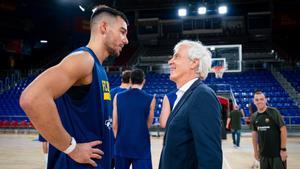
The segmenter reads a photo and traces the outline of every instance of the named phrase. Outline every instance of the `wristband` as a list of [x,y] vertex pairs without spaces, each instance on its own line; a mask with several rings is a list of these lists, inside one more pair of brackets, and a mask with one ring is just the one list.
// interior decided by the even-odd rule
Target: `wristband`
[[286,151],[288,149],[284,148],[280,148],[281,151]]
[[74,140],[74,136],[73,138],[72,136],[70,145],[66,150],[62,151],[66,154],[69,154],[70,153],[75,149],[76,145],[77,144],[75,138]]

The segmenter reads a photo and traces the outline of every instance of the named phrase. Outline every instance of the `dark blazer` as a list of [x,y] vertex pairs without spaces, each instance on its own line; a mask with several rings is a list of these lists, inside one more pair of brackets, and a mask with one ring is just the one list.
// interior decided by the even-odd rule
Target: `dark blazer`
[[167,127],[165,133],[164,144],[159,165],[159,169],[221,169],[222,167],[221,131],[221,107],[214,91],[199,80],[197,80],[192,85],[184,94],[172,112],[167,122]]

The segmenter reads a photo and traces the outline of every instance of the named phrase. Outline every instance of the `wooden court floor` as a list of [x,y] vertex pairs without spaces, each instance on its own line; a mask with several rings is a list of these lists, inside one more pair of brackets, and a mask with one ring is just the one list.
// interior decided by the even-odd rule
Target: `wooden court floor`
[[[43,169],[43,158],[41,144],[37,141],[32,141],[38,136],[34,134],[0,134],[0,169]],[[250,169],[253,162],[253,156],[251,144],[251,138],[248,133],[241,136],[241,147],[237,149],[233,147],[230,135],[227,136],[227,139],[222,141],[223,155],[223,169]],[[287,146],[288,152],[288,169],[300,169],[300,137],[288,137],[288,142]],[[152,148],[152,155],[153,169],[157,169],[159,161],[162,144],[162,137],[151,137]]]

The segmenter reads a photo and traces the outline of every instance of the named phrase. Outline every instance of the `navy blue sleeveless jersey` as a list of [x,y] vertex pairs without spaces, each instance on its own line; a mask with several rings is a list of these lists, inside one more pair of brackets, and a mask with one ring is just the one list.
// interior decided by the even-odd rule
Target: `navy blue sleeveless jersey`
[[115,156],[127,158],[140,159],[151,159],[150,144],[150,137],[147,122],[150,110],[150,107],[153,96],[150,95],[139,89],[130,89],[117,95],[117,105],[118,125],[118,129],[115,146]]
[[[66,93],[57,99],[55,100],[57,107],[63,126],[72,137],[74,137],[78,144],[98,140],[102,141],[102,144],[95,146],[104,152],[104,155],[101,160],[93,159],[97,164],[97,169],[109,169],[111,164],[111,144],[110,140],[111,134],[111,126],[112,122],[110,114],[111,114],[111,102],[108,78],[103,67],[92,50],[86,47],[81,47],[73,52],[82,51],[87,51],[94,57],[93,76],[92,82],[88,91],[84,97],[79,100],[74,100]],[[48,161],[48,169],[81,169],[94,168],[88,164],[80,164],[74,161],[67,155],[50,145]],[[91,57],[87,55],[86,57]]]
[[170,110],[174,109],[173,108],[174,103],[177,97],[176,93],[177,91],[178,90],[173,90],[175,91],[172,91],[166,94],[167,97],[169,101],[170,105]]
[[[122,88],[120,86],[116,87],[110,90],[112,91],[110,91],[112,103],[112,109],[113,107],[113,102],[115,95],[122,92],[127,90],[126,88]],[[114,149],[115,139],[112,131],[111,142],[113,143],[111,144],[112,152],[114,152]],[[111,116],[112,118],[112,115]]]
[[128,89],[124,88],[122,88],[119,86],[114,88],[110,91],[111,95],[111,100],[113,101],[114,98],[116,94],[124,91]]

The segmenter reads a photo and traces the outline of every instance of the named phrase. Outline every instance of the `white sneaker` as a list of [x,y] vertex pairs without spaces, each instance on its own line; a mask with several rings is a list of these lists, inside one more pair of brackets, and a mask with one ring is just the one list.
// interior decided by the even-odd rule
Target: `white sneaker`
[[258,160],[255,159],[252,166],[250,167],[253,169],[259,169],[260,168],[260,164]]

